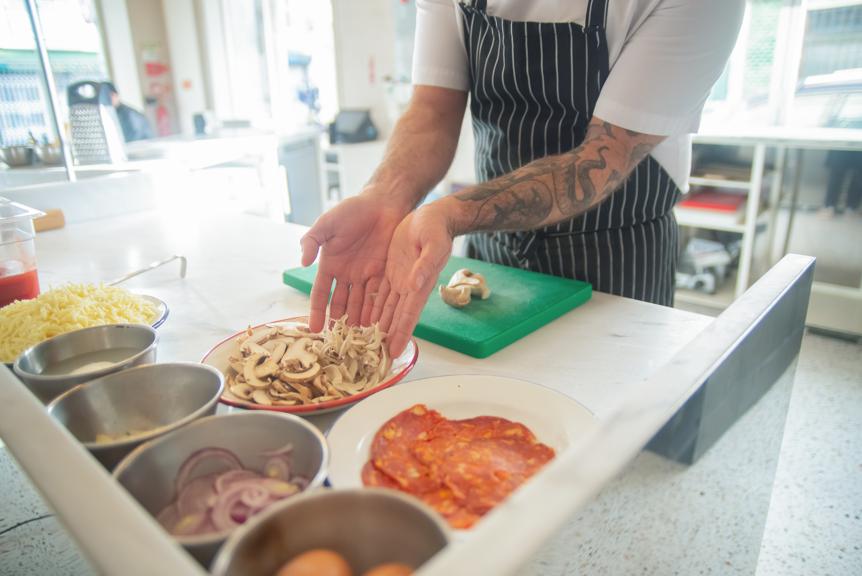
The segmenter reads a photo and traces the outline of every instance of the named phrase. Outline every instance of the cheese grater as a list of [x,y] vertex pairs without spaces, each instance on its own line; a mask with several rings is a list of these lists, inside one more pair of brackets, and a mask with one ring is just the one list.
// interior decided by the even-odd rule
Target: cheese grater
[[86,81],[70,85],[68,89],[69,112],[73,154],[78,165],[88,164],[117,163],[126,161],[122,131],[114,108],[111,103],[111,92],[106,83]]

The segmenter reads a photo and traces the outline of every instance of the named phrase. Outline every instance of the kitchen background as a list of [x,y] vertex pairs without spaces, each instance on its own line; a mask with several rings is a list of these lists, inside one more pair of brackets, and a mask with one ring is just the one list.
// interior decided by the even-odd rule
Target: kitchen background
[[[409,98],[415,7],[413,0],[0,0],[0,141],[6,162],[0,162],[0,194],[27,204],[62,209],[68,222],[146,208],[239,210],[306,225],[339,200],[359,192],[383,154],[387,137]],[[809,254],[819,258],[807,324],[814,330],[840,340],[809,336],[804,347],[781,471],[789,479],[785,491],[787,516],[766,541],[764,573],[785,573],[784,560],[805,563],[804,546],[840,548],[861,534],[859,495],[822,486],[859,485],[860,450],[844,443],[860,436],[862,300],[862,154],[862,0],[750,0],[737,47],[707,103],[700,134],[695,136],[691,192],[677,211],[683,238],[677,296],[678,306],[718,314],[786,252]],[[123,145],[113,136],[118,128],[106,102],[70,100],[70,87],[81,81],[112,81],[124,103],[144,113],[156,137]],[[466,120],[455,162],[432,196],[474,182],[472,133]],[[49,67],[42,67],[27,5],[38,12]],[[860,550],[848,544],[853,571],[839,561],[836,573],[861,573]],[[821,516],[810,513],[837,503],[841,513]],[[85,149],[86,129],[96,134],[96,151]],[[846,446],[830,461],[823,445]],[[838,191],[836,202],[826,199],[830,178]],[[69,144],[69,163],[61,153],[60,137]],[[45,71],[52,76],[53,94],[46,87]],[[810,444],[812,426],[821,444]],[[848,455],[857,469],[845,469]]]

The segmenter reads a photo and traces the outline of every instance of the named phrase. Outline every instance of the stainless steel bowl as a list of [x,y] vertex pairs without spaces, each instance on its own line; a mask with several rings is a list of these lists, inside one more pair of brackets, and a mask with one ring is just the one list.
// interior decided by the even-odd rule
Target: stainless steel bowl
[[[92,327],[65,333],[39,343],[24,351],[14,362],[13,369],[18,376],[42,402],[47,403],[54,398],[81,383],[135,366],[155,362],[158,336],[155,330],[149,326],[137,324],[114,324]],[[59,365],[84,355],[119,349],[138,350],[133,354],[107,367],[80,374],[45,374]]]
[[[202,417],[214,414],[224,387],[224,379],[220,372],[208,366],[194,363],[167,363],[141,366],[102,377],[77,386],[58,397],[47,406],[48,412],[61,423],[109,470],[134,449],[145,442],[168,433]],[[114,441],[96,442],[99,434],[117,437]]]
[[352,489],[348,490],[322,490],[277,504],[236,531],[217,555],[212,568],[213,576],[272,576],[289,560],[301,553],[316,548],[327,548],[342,554],[357,575],[381,563],[398,562],[417,568],[446,546],[450,538],[450,532],[444,520],[432,510],[416,499],[392,490],[382,489]]
[[30,146],[9,146],[0,148],[0,159],[10,167],[31,166],[34,162],[34,149]]
[[[329,453],[325,438],[313,425],[294,415],[260,411],[252,411],[212,416],[200,419],[169,434],[142,445],[126,456],[114,470],[113,475],[145,509],[155,516],[175,498],[175,480],[182,463],[195,451],[209,447],[225,448],[236,454],[245,468],[261,471],[267,459],[260,452],[278,449],[289,443],[293,445],[291,471],[310,479],[308,490],[322,485],[326,475]],[[228,534],[220,533],[210,535],[175,537],[204,567],[208,565]],[[201,465],[201,475],[212,471]]]
[[36,155],[42,163],[42,164],[52,166],[62,164],[64,159],[61,146],[58,144],[43,144],[37,146],[35,149]]

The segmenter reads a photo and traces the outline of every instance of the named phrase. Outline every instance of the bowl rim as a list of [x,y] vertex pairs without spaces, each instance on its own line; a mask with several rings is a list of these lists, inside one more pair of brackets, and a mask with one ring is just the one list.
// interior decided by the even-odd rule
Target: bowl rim
[[[317,440],[322,452],[321,462],[317,471],[309,480],[308,486],[298,494],[285,500],[288,501],[310,492],[316,492],[316,488],[321,487],[328,473],[330,454],[328,444],[324,435],[318,428],[301,417],[288,413],[265,411],[246,411],[223,414],[216,414],[198,419],[182,427],[144,442],[125,455],[116,465],[110,474],[122,486],[120,475],[126,470],[146,451],[155,449],[163,443],[172,441],[180,432],[206,425],[213,420],[231,418],[235,419],[244,418],[277,418],[290,421],[309,431]],[[240,527],[203,535],[189,536],[178,536],[171,534],[165,530],[169,537],[181,545],[186,546],[196,546],[209,545],[223,541],[244,525]],[[155,521],[156,515],[147,510]],[[208,365],[211,370],[220,371]],[[137,501],[134,495],[129,493],[131,497]]]
[[193,362],[171,362],[139,365],[128,369],[110,373],[77,385],[65,392],[59,395],[46,405],[46,411],[57,420],[53,413],[54,409],[67,398],[89,388],[102,385],[106,382],[111,386],[113,381],[132,373],[166,367],[190,367],[194,369],[203,368],[208,372],[215,375],[219,384],[214,395],[198,408],[180,419],[165,425],[154,428],[143,434],[133,436],[127,439],[111,442],[84,442],[76,437],[77,441],[92,452],[102,452],[122,447],[139,444],[169,433],[198,419],[217,404],[225,385],[224,378],[220,371],[212,367]]
[[396,500],[418,512],[432,522],[441,532],[447,545],[453,543],[453,531],[441,516],[432,508],[417,498],[393,489],[377,487],[365,487],[361,488],[325,488],[306,491],[296,497],[283,500],[274,504],[233,531],[217,553],[210,566],[210,571],[213,576],[224,576],[229,561],[245,538],[260,525],[291,507],[300,505],[307,500],[317,500],[335,497],[345,494],[371,495]]
[[[22,378],[26,378],[29,383],[53,383],[65,381],[79,377],[85,377],[88,382],[113,373],[133,364],[142,357],[158,347],[159,334],[154,328],[146,324],[124,323],[116,323],[88,327],[59,334],[28,347],[17,356],[13,363],[13,371]],[[73,338],[80,334],[88,331],[105,330],[112,330],[118,328],[143,331],[151,335],[153,339],[148,346],[124,360],[114,363],[109,367],[80,374],[72,375],[67,374],[53,375],[46,375],[25,370],[21,365],[22,359],[39,348],[64,339]]]

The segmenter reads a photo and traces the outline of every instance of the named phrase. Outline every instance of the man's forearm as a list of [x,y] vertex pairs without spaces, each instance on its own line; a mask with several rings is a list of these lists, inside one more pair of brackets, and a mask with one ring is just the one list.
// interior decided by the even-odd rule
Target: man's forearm
[[466,101],[466,94],[439,88],[417,87],[408,109],[398,122],[389,141],[384,158],[369,182],[366,190],[376,194],[382,194],[404,207],[406,212],[412,210],[442,178],[450,166],[456,150]]
[[617,188],[633,169],[664,137],[641,134],[625,130],[594,117],[582,145],[568,153],[538,159],[507,175],[458,192],[440,201],[438,208],[445,210],[453,235],[482,231],[509,231],[533,229],[557,223],[583,213],[600,203]]

